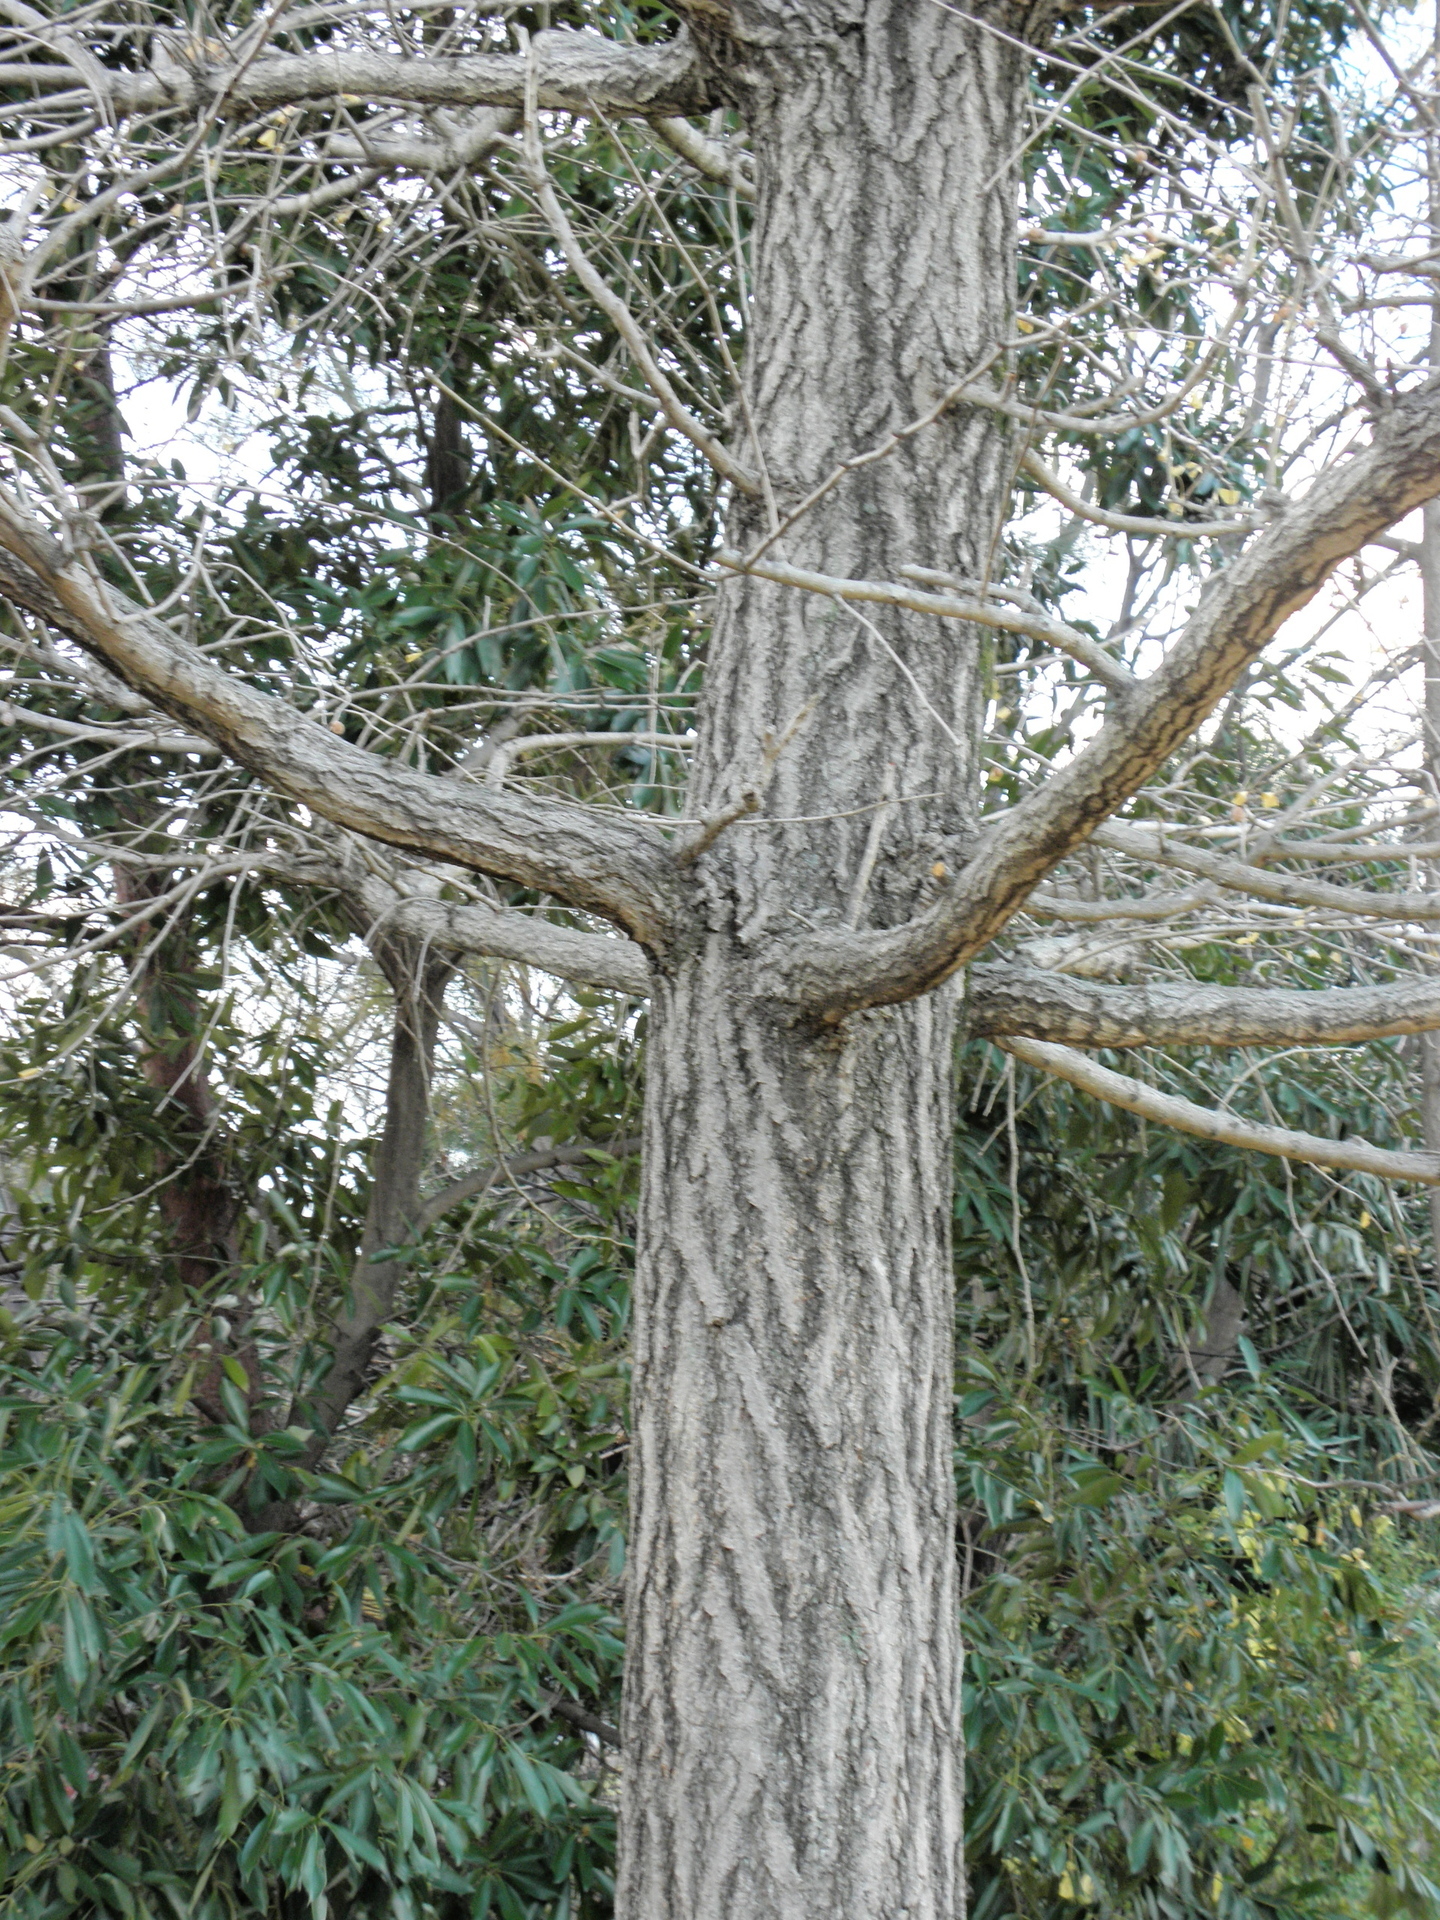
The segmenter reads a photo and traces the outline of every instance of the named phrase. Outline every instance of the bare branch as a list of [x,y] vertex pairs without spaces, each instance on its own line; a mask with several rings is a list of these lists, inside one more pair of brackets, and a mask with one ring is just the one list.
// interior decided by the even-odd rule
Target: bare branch
[[1368,1173],[1383,1178],[1440,1186],[1440,1156],[1387,1150],[1359,1139],[1337,1140],[1253,1122],[1157,1090],[1129,1076],[1113,1072],[1073,1049],[1022,1039],[1004,1039],[996,1043],[1018,1059],[1066,1081],[1097,1098],[1158,1123],[1221,1144],[1252,1150],[1317,1166]]
[[754,199],[755,183],[739,164],[742,156],[719,141],[710,138],[685,119],[674,116],[658,116],[650,122],[661,139],[704,176],[734,189],[741,198]]
[[1116,691],[1128,691],[1138,684],[1127,668],[1085,635],[1065,623],[986,598],[968,598],[930,593],[896,583],[855,580],[811,572],[767,560],[748,559],[735,550],[721,549],[715,557],[718,564],[730,571],[753,575],[806,591],[848,601],[893,605],[925,613],[969,621],[1003,631],[1026,635],[1069,655],[1087,668],[1098,681]]
[[352,892],[376,927],[393,929],[445,950],[483,955],[534,967],[574,983],[595,986],[640,997],[648,995],[652,983],[644,949],[632,941],[578,931],[529,914],[399,892],[377,876],[346,876],[336,882]]
[[1225,520],[1163,520],[1119,513],[1098,507],[1075,492],[1032,451],[1028,450],[1019,457],[1020,470],[1030,475],[1044,490],[1075,515],[1109,530],[1140,536],[1175,538],[1207,538],[1251,533],[1264,522],[1254,517]]
[[523,146],[526,169],[544,215],[575,277],[616,329],[670,425],[693,443],[719,474],[747,496],[760,494],[760,479],[734,459],[726,448],[683,403],[628,307],[590,261],[560,203],[547,171],[538,126],[538,63],[532,60],[530,86],[526,104]]
[[485,771],[486,784],[496,788],[503,787],[514,759],[522,755],[569,749],[582,746],[615,749],[635,747],[660,751],[685,752],[694,742],[668,735],[650,733],[585,731],[549,734],[533,734],[504,742],[495,748]]
[[[1440,893],[1401,891],[1391,893],[1337,885],[1299,875],[1270,871],[1253,863],[1197,849],[1155,829],[1122,822],[1109,822],[1092,836],[1097,845],[1205,877],[1225,889],[1282,904],[1392,920],[1423,921],[1440,920]],[[1386,848],[1366,854],[1369,859],[1407,857],[1408,848]],[[1293,851],[1304,852],[1302,842]]]
[[565,903],[612,920],[646,945],[664,946],[671,930],[674,872],[662,833],[646,821],[532,796],[515,798],[380,759],[211,661],[170,627],[65,556],[53,541],[7,503],[0,512],[0,593],[61,629],[165,711],[206,736],[289,798],[360,834],[550,892]]
[[[479,110],[465,125],[449,130],[444,138],[431,140],[409,139],[393,136],[367,138],[363,128],[356,136],[332,136],[325,145],[326,158],[363,161],[367,169],[366,182],[371,185],[385,171],[398,170],[446,175],[473,169],[513,131],[520,122],[514,111],[487,108]],[[275,211],[300,214],[343,198],[351,189],[351,182],[332,182],[310,195],[293,196],[293,201],[277,201]]]
[[418,1219],[418,1229],[422,1233],[455,1207],[481,1197],[502,1177],[518,1178],[531,1173],[571,1166],[594,1165],[599,1154],[620,1158],[640,1152],[643,1143],[640,1135],[618,1137],[603,1141],[577,1142],[558,1147],[516,1154],[453,1181],[424,1203]]

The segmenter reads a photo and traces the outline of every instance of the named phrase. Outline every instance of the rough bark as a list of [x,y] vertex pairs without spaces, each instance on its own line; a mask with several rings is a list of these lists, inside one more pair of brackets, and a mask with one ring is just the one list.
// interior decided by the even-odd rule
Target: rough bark
[[1097,985],[1061,974],[1019,966],[984,965],[971,969],[966,1028],[975,1037],[1018,1036],[1076,1046],[1117,1048],[1176,1045],[1253,1046],[1302,1044],[1333,1045],[1440,1029],[1440,979],[1414,978],[1388,985],[1312,990],[1226,988],[1199,983],[1159,982],[1118,987]]
[[[798,939],[775,971],[775,991],[835,1017],[852,1008],[894,1003],[943,981],[991,942],[1041,879],[1063,858],[1103,830],[1107,844],[1127,828],[1103,826],[1108,816],[1143,785],[1219,703],[1289,615],[1310,600],[1337,566],[1432,494],[1440,467],[1440,380],[1398,397],[1375,423],[1370,443],[1330,467],[1224,570],[1153,675],[1111,705],[1106,723],[1091,743],[1029,793],[999,824],[987,830],[954,882],[908,925],[848,934],[823,930]],[[1376,896],[1289,877],[1267,879],[1257,871],[1252,891],[1290,900],[1306,895],[1339,907],[1353,895],[1355,911],[1375,911]],[[1196,866],[1188,849],[1173,864]]]
[[[151,73],[131,75],[98,71],[86,77],[117,113],[153,113],[175,108],[194,111],[217,102],[261,111],[298,101],[352,95],[368,100],[435,105],[518,107],[524,103],[526,59],[506,52],[453,57],[405,57],[383,49],[246,56],[243,43],[217,56],[214,42],[168,34],[154,36]],[[702,113],[715,103],[716,90],[702,75],[686,35],[652,47],[630,45],[586,32],[563,30],[535,35],[541,107],[580,112],[655,115]],[[74,75],[60,66],[25,68],[25,79],[44,91],[74,87]]]
[[[795,926],[893,925],[924,904],[973,834],[982,684],[975,630],[897,606],[853,612],[752,576],[721,589],[691,812],[712,819],[752,788],[760,805],[694,860],[701,921],[652,993],[642,1223],[636,1306],[624,1805],[618,1912],[627,1920],[812,1920],[818,1915],[950,1920],[964,1907],[952,1464],[951,1075],[953,992],[820,1031],[755,997],[755,952]],[[744,458],[759,469],[782,517],[845,460],[926,411],[1005,330],[1013,186],[981,189],[1013,133],[1021,64],[1010,47],[952,12],[898,0],[744,10],[748,38],[713,43],[746,112],[759,186]],[[784,538],[776,557],[815,571],[883,579],[925,558],[972,576],[986,571],[1008,480],[1004,438],[992,417],[957,411],[888,460],[843,481]],[[730,543],[749,552],[773,525],[763,499],[736,506]]]

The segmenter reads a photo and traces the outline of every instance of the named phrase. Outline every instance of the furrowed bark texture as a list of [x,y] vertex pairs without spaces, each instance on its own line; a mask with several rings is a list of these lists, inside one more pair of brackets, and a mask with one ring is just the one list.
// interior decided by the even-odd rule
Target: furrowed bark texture
[[808,1919],[819,1914],[950,1920],[961,1911],[962,1763],[954,1541],[950,1249],[951,1004],[944,992],[901,1014],[865,1016],[845,1038],[797,1038],[733,996],[718,952],[651,1003],[662,1040],[651,1056],[645,1162],[644,1251],[635,1336],[621,1914],[628,1920]]
[[[975,631],[899,607],[851,611],[753,577],[722,588],[694,781],[694,813],[711,818],[753,787],[761,809],[725,831],[695,864],[700,924],[652,992],[642,1230],[636,1308],[624,1806],[618,1911],[625,1920],[953,1919],[963,1910],[961,1758],[952,1457],[951,1084],[953,990],[828,1029],[756,997],[754,956],[787,930],[895,924],[928,899],[973,832],[983,675]],[[1013,139],[1020,60],[952,11],[895,0],[737,5],[737,40],[707,44],[745,110],[759,178],[747,418],[736,452],[765,475],[781,518],[847,459],[923,413],[1005,333],[1014,186],[981,189]],[[785,563],[841,575],[891,579],[907,561],[984,572],[1009,479],[1005,441],[991,418],[960,412],[888,460],[842,481],[770,551]],[[747,552],[773,525],[764,498],[737,506],[730,544]]]

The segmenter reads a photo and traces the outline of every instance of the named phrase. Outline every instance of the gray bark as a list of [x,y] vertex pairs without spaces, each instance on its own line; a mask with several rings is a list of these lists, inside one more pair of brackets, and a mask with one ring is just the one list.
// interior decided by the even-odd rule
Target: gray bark
[[40,615],[173,715],[204,714],[201,730],[272,786],[317,814],[374,838],[553,893],[567,904],[611,918],[645,945],[662,945],[669,935],[676,887],[664,836],[658,827],[631,816],[532,797],[516,798],[463,781],[419,773],[352,744],[286,701],[277,700],[213,663],[149,611],[75,565],[39,525],[22,530],[0,515],[0,594]]
[[[961,1758],[952,1457],[951,1064],[955,993],[948,987],[922,1001],[827,1028],[755,997],[757,950],[793,928],[896,925],[926,903],[974,834],[983,674],[975,630],[897,607],[852,612],[750,576],[721,589],[691,810],[712,819],[753,788],[760,806],[694,860],[700,922],[652,991],[641,1244],[636,1299],[624,1802],[618,1910],[624,1920],[952,1919],[963,1910]],[[745,8],[750,37],[712,46],[728,75],[739,75],[759,181],[745,461],[760,468],[782,518],[845,460],[926,411],[1006,331],[1014,186],[982,189],[1013,137],[1021,64],[1011,48],[949,11],[899,0],[865,5]],[[926,557],[972,577],[986,572],[1009,478],[1004,437],[993,416],[961,412],[833,491],[784,538],[775,557],[820,571],[883,579]],[[736,506],[730,544],[745,553],[772,525],[761,501]]]
[[[151,73],[140,75],[96,73],[92,83],[118,114],[204,107],[217,97],[257,111],[299,100],[355,95],[371,99],[434,105],[519,107],[523,102],[527,61],[505,52],[455,57],[402,57],[387,49],[295,54],[266,53],[258,59],[213,58],[210,43],[166,33],[153,38]],[[536,35],[541,106],[552,109],[665,115],[702,112],[714,103],[714,90],[704,83],[685,35],[653,47],[630,46],[589,33],[559,30]],[[27,67],[25,77],[46,91],[74,86],[74,76],[63,67]]]

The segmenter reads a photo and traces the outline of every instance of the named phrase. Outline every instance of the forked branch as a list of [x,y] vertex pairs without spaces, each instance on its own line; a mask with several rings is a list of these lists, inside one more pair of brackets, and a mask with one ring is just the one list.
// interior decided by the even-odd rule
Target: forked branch
[[1115,701],[1100,734],[1071,763],[1055,770],[981,840],[971,859],[929,911],[899,928],[858,933],[824,932],[788,942],[771,970],[775,995],[831,1019],[863,1007],[901,1002],[937,985],[992,941],[1044,875],[1086,840],[1176,752],[1230,690],[1287,618],[1313,598],[1335,567],[1435,493],[1440,482],[1440,381],[1400,398],[1376,427],[1370,444],[1332,467],[1224,570],[1152,677]]
[[355,746],[289,704],[222,669],[165,623],[105,583],[7,504],[0,513],[0,594],[51,623],[165,711],[202,734],[281,793],[321,816],[365,836],[548,892],[568,905],[608,918],[646,946],[662,948],[670,938],[676,882],[663,834],[646,821],[532,796],[519,798],[406,768]]

